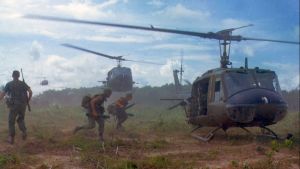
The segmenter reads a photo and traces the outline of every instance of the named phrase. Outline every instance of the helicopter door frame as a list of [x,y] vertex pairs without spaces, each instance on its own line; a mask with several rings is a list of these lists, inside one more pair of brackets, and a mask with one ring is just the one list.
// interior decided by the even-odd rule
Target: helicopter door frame
[[[212,87],[210,88],[212,92],[210,101],[211,103],[215,103],[224,102],[224,89],[223,82],[222,84],[223,79],[221,75],[217,75],[216,77],[215,74],[212,78],[212,83],[211,81]],[[217,93],[218,91],[217,95],[218,93],[218,98],[216,101],[216,90],[218,90]],[[218,81],[218,85],[217,83]],[[217,85],[219,86],[216,86]]]

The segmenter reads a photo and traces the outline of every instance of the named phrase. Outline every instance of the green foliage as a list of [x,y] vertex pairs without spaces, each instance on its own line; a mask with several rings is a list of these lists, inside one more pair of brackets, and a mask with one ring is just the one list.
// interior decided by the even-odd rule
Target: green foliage
[[284,143],[283,146],[287,148],[292,149],[294,146],[294,141],[292,140],[286,139],[285,141],[284,139]]
[[232,160],[231,162],[231,166],[234,168],[238,168],[239,166],[239,162],[235,160]]
[[272,140],[271,143],[271,149],[276,152],[279,152],[280,147],[281,147],[280,143],[276,140]]
[[164,148],[168,145],[170,144],[170,143],[163,139],[157,139],[152,141],[146,142],[146,147],[150,149],[160,149]]
[[4,167],[12,165],[16,165],[20,164],[20,161],[18,157],[14,154],[3,154],[1,155],[0,156],[0,168],[6,168]]
[[163,156],[159,156],[150,158],[149,159],[142,162],[142,166],[149,168],[151,167],[152,168],[169,168],[172,164],[171,160]]

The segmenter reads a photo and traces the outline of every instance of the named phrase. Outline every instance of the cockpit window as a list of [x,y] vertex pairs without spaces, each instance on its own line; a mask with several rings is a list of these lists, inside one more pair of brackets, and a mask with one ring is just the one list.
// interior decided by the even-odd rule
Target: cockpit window
[[258,72],[254,73],[248,72],[231,72],[225,74],[224,78],[227,88],[228,95],[229,97],[238,92],[246,89],[255,88],[263,88],[277,92],[280,94],[280,89],[277,77],[275,73],[273,72]]
[[267,72],[261,73],[259,72],[255,74],[259,87],[268,89],[274,91],[275,91],[280,93],[280,89],[277,77],[275,73],[273,72]]
[[226,73],[224,77],[225,82],[227,87],[228,96],[230,96],[240,91],[247,89],[256,87],[256,84],[254,79],[252,75],[249,73],[229,72],[231,73]]

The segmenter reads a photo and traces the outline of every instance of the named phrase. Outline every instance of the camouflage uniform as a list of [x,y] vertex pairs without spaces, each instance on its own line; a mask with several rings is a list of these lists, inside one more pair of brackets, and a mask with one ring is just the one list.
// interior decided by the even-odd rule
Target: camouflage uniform
[[8,117],[9,125],[9,135],[12,137],[16,136],[15,135],[15,124],[16,118],[20,130],[22,131],[23,135],[23,137],[26,137],[26,129],[24,120],[27,103],[27,92],[30,88],[26,83],[18,80],[16,81],[12,81],[6,84],[4,91],[8,96],[7,103],[9,110],[9,119]]
[[98,131],[100,140],[103,141],[104,125],[104,109],[103,104],[106,100],[107,96],[106,97],[103,93],[102,95],[100,95],[103,99],[97,102],[96,105],[97,117],[92,116],[92,110],[90,106],[86,109],[87,113],[86,114],[88,118],[88,123],[82,126],[77,126],[74,130],[74,134],[78,131],[84,129],[91,129],[95,128],[95,124],[97,121],[98,125]]
[[122,97],[113,104],[109,106],[110,108],[110,114],[116,115],[115,116],[117,121],[117,125],[116,128],[118,129],[122,128],[122,123],[124,123],[128,117],[128,115],[125,110],[125,109],[128,104],[128,100],[126,98]]

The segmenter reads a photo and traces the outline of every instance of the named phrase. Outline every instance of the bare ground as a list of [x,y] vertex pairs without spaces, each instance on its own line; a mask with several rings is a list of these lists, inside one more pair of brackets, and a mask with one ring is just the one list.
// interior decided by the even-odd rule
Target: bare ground
[[[106,134],[106,141],[104,146],[97,142],[97,135],[95,131],[89,131],[83,132],[78,136],[73,136],[70,130],[63,130],[59,135],[59,139],[53,138],[42,139],[31,136],[24,142],[17,136],[15,145],[9,145],[3,137],[0,141],[0,154],[7,155],[13,154],[17,156],[17,162],[13,162],[9,161],[3,165],[4,168],[41,169],[51,168],[62,169],[101,168],[119,168],[111,165],[119,161],[132,161],[138,164],[139,168],[178,168],[208,168],[251,168],[286,168],[299,169],[299,147],[288,148],[282,147],[277,150],[272,150],[271,139],[262,138],[253,138],[246,135],[234,135],[228,136],[218,133],[213,140],[208,143],[201,142],[192,138],[187,134],[181,133],[176,135],[166,134],[133,134],[129,132],[111,132]],[[71,140],[75,137],[82,137],[87,139],[81,143]],[[150,159],[156,159],[157,157],[162,158],[162,162],[146,162]],[[87,148],[84,144],[90,144],[89,141],[94,143]],[[130,168],[126,165],[120,168]],[[106,159],[103,162],[101,156]],[[1,159],[0,161],[0,169],[1,167]]]

